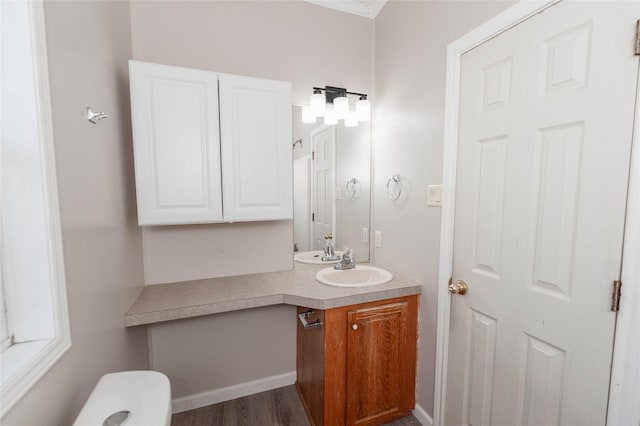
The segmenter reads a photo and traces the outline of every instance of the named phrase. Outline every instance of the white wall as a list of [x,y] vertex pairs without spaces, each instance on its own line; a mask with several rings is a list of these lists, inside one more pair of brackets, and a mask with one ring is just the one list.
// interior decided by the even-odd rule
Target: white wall
[[[373,133],[374,155],[374,191],[373,214],[374,230],[382,231],[382,247],[374,250],[374,262],[399,271],[424,285],[420,303],[420,328],[417,403],[429,413],[433,414],[436,328],[437,288],[439,249],[440,208],[427,207],[427,184],[441,184],[442,166],[446,46],[474,28],[510,6],[511,2],[459,1],[401,1],[391,0],[375,20],[375,69]],[[386,180],[394,173],[399,173],[405,186],[405,192],[400,200],[393,202],[386,197]]]
[[[136,223],[128,84],[126,61],[130,57],[129,6],[127,2],[45,2],[45,12],[58,186],[71,332],[72,347],[2,420],[4,426],[67,425],[72,423],[100,376],[108,372],[148,368],[146,333],[144,329],[123,329],[123,317],[143,286],[142,252],[141,235]],[[109,114],[110,118],[95,126],[84,119],[84,109],[89,105]]]
[[[300,1],[135,1],[130,4],[133,59],[139,60],[292,82],[293,103],[307,103],[313,86],[333,85],[367,93],[372,87],[372,21]],[[243,312],[256,327],[247,331],[241,314],[224,314],[150,327],[152,365],[170,376],[175,398],[295,370],[295,307],[277,306],[272,308]],[[293,267],[293,221],[262,222],[145,228],[143,232],[146,282],[150,284],[182,280],[288,269]],[[258,338],[261,332],[270,337],[269,344],[261,344]],[[188,351],[177,344],[188,339]]]

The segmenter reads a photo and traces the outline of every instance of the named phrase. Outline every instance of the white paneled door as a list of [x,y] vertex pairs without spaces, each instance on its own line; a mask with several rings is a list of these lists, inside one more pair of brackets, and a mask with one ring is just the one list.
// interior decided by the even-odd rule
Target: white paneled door
[[550,8],[462,55],[454,242],[453,283],[465,281],[468,293],[452,295],[446,407],[446,425],[544,426],[605,424],[615,321],[615,313],[610,311],[612,281],[619,279],[638,61],[632,50],[638,8],[635,2],[564,2]]
[[333,234],[335,205],[334,189],[335,187],[335,152],[336,134],[335,126],[323,127],[311,131],[312,146],[314,154],[313,165],[313,208],[314,218],[312,226],[313,232],[312,242],[313,240],[314,249],[322,249],[324,242],[324,235]]

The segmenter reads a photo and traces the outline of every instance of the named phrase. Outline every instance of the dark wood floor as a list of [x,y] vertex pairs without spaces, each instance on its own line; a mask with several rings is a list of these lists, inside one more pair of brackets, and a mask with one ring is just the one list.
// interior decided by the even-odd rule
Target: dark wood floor
[[[305,426],[310,425],[294,385],[285,387],[240,398],[172,415],[171,426]],[[386,426],[422,426],[413,416],[409,416],[386,424]]]

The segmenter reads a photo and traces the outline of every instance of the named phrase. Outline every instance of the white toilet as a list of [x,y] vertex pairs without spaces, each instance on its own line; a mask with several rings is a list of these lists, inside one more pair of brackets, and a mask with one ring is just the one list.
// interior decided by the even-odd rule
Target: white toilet
[[171,420],[171,395],[169,379],[163,374],[155,371],[126,371],[116,373],[106,374],[98,382],[74,423],[75,426],[170,426]]

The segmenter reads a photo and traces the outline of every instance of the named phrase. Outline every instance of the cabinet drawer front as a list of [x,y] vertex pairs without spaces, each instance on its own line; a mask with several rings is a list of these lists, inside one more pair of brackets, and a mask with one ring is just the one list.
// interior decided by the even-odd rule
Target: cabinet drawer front
[[221,123],[223,192],[225,221],[241,221],[287,219],[292,218],[293,211],[292,194],[291,87],[290,83],[224,74],[220,74],[220,117]]
[[218,119],[218,103],[217,74],[205,71],[130,61],[130,76],[138,213],[139,225],[149,225],[222,222],[222,215],[220,171],[220,145]]

